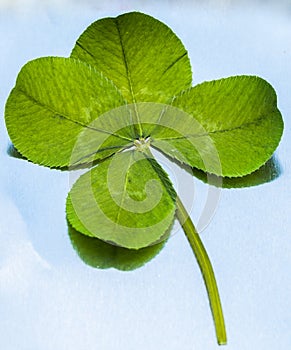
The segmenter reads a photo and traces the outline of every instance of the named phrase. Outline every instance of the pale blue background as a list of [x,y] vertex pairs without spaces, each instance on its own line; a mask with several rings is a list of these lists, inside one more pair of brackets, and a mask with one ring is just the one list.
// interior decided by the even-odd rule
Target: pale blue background
[[[78,35],[94,20],[132,10],[139,10],[152,15],[168,24],[182,40],[189,52],[194,72],[194,83],[239,74],[259,75],[269,81],[277,91],[279,107],[285,119],[285,133],[276,154],[283,174],[273,182],[256,187],[223,191],[213,219],[201,236],[213,263],[219,285],[227,325],[229,350],[283,350],[291,348],[291,273],[290,168],[291,140],[290,120],[291,100],[291,1],[88,1],[74,1],[0,0],[0,115],[3,115],[5,102],[20,69],[29,60],[40,56],[53,55],[68,56]],[[65,215],[65,200],[69,187],[69,173],[44,168],[7,156],[9,141],[2,117],[0,123],[0,348],[4,350],[131,350],[135,349],[160,350],[209,350],[217,349],[213,325],[203,281],[188,244],[181,230],[171,238],[158,256],[140,269],[130,272],[94,269],[84,264],[73,249],[68,236]],[[202,202],[207,186],[195,179],[195,190]],[[196,223],[199,219],[199,202],[192,207],[192,217]],[[175,182],[185,182],[180,175],[175,177]]]

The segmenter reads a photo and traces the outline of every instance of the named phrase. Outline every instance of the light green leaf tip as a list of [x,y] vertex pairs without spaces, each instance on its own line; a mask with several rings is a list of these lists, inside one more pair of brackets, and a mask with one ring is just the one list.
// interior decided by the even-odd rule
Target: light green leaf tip
[[70,57],[79,59],[93,66],[114,82],[128,103],[143,102],[152,102],[169,103],[173,96],[190,87],[192,82],[192,76],[191,67],[187,52],[179,38],[174,34],[172,30],[163,23],[152,17],[138,12],[130,12],[114,18],[105,18],[97,21],[90,25],[78,39]]

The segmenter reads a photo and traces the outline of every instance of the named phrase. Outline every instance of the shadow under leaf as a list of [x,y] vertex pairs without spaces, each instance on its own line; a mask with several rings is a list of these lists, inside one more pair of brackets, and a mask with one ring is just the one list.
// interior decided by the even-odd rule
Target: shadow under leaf
[[[9,144],[7,148],[7,154],[12,158],[14,158],[27,161],[33,164],[33,162],[21,154],[13,144]],[[50,167],[48,168],[62,171],[67,171],[68,169],[68,167]],[[38,163],[34,163],[35,164],[37,164]]]
[[212,174],[207,173],[201,170],[190,166],[177,160],[158,150],[163,156],[173,163],[177,165],[193,176],[197,178],[205,183],[216,187],[229,189],[234,188],[238,188],[251,187],[260,185],[271,182],[279,177],[282,173],[282,168],[280,164],[275,155],[274,155],[263,165],[257,170],[250,174],[244,176],[231,178],[229,177],[222,177]]
[[[111,156],[111,155],[106,158],[100,160],[96,160],[90,163],[81,163],[75,166],[73,166],[55,167],[51,166],[50,169],[53,169],[61,171],[68,171],[84,169],[89,169],[95,166],[104,161]],[[25,160],[32,163],[29,159],[24,156],[17,150],[13,144],[9,144],[7,148],[7,153],[10,157],[18,159]]]
[[114,268],[123,271],[130,271],[141,267],[155,257],[161,250],[164,246],[167,238],[156,244],[148,247],[137,250],[133,250],[124,248],[107,243],[101,240],[84,235],[77,231],[68,223],[68,232],[72,244],[79,257],[88,265],[95,268],[103,269]]
[[27,160],[27,158],[26,158],[15,148],[13,144],[9,144],[7,148],[7,153],[10,157],[24,160]]
[[204,172],[200,170],[196,169],[192,169],[192,174],[199,179],[206,183],[210,185],[217,186],[230,189],[233,188],[238,188],[251,187],[261,185],[265,183],[269,183],[279,177],[282,173],[282,169],[278,161],[274,155],[266,163],[253,173],[240,177],[233,178],[225,177],[221,178],[212,174],[208,175]]

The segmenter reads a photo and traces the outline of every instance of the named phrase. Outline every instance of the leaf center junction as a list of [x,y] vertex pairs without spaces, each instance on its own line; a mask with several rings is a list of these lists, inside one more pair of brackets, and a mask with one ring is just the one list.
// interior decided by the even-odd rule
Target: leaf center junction
[[146,137],[148,138],[143,138],[137,139],[134,141],[134,145],[135,145],[137,151],[143,152],[147,150],[150,146],[150,141],[151,141],[150,137]]

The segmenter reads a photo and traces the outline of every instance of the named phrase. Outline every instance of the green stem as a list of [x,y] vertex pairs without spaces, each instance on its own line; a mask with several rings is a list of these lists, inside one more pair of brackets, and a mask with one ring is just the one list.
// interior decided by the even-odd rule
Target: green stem
[[211,309],[215,327],[217,340],[218,344],[222,345],[226,344],[227,340],[225,327],[224,318],[217,285],[213,269],[210,260],[197,231],[178,195],[176,200],[177,210],[176,215],[185,233],[190,244],[199,266],[202,273],[207,291]]

